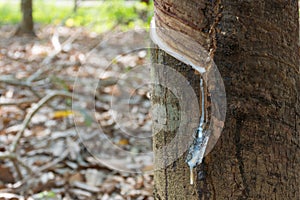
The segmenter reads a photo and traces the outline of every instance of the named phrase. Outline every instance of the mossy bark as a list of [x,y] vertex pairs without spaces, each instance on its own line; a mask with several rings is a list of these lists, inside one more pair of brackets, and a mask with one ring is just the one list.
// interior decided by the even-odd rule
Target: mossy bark
[[[207,28],[215,22],[216,16],[213,11],[215,1],[177,1],[176,5],[173,0],[158,0],[154,2],[166,13],[170,12],[178,18],[184,19],[181,23],[194,24],[195,30],[208,35],[211,41],[216,40],[216,49],[214,60],[220,71],[225,85],[228,105],[225,126],[222,135],[214,149],[205,159],[203,165],[199,167],[198,172],[205,170],[194,186],[189,185],[189,169],[185,162],[186,154],[182,155],[171,165],[155,171],[155,199],[217,199],[286,199],[297,200],[300,195],[300,142],[299,138],[300,128],[300,100],[299,43],[298,1],[290,0],[275,0],[256,1],[224,0],[218,2],[221,9],[214,35],[209,35]],[[176,60],[160,50],[152,50],[152,62],[170,65],[189,79],[191,85],[198,91],[199,78],[190,67]],[[176,106],[176,97],[169,91],[155,86],[152,95],[153,102]],[[174,131],[163,131],[156,133],[154,129],[154,153],[169,142],[174,136]],[[180,115],[180,109],[167,111],[164,126],[172,124],[173,115]],[[185,10],[187,6],[196,2],[202,2],[201,13],[196,7]],[[214,45],[205,44],[208,50]],[[160,161],[166,158],[154,158]],[[159,122],[153,120],[154,126]],[[157,75],[154,69],[153,76]],[[181,15],[188,15],[190,12],[190,17]],[[199,25],[195,21],[203,23]],[[166,157],[169,152],[165,152]]]

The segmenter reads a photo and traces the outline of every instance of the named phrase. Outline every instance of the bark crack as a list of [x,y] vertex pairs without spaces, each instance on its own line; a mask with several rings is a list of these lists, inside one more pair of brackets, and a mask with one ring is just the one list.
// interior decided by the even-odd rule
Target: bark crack
[[[166,179],[165,184],[165,200],[168,200],[168,182],[169,178],[168,180],[167,164],[168,163],[166,154],[166,150],[165,149],[163,154],[164,158],[164,169],[165,181]],[[168,100],[167,89],[165,89],[166,91],[164,93],[164,105],[168,105],[167,98]],[[165,106],[167,116],[166,114],[166,127],[168,127],[168,108],[169,107]],[[164,146],[168,145],[167,144],[167,140],[166,133],[164,133]],[[166,55],[164,55],[163,58],[163,64],[165,64],[165,59]]]
[[208,188],[208,184],[207,167],[205,160],[205,157],[203,161],[200,165],[197,166],[197,183],[198,199],[205,200],[211,199],[210,198],[210,194],[211,194]]
[[244,187],[242,192],[242,196],[238,199],[245,199],[249,197],[249,189],[246,176],[245,177],[244,162],[243,164],[242,149],[241,138],[242,122],[243,122],[245,117],[243,116],[238,116],[237,118],[236,125],[236,129],[234,139],[235,139],[235,143],[236,151],[235,155],[238,162],[239,169],[242,180],[243,186]]
[[212,175],[211,174],[208,176],[211,184],[213,194],[212,192],[212,199],[215,200],[216,200],[216,192],[215,185],[214,184]]
[[222,12],[221,0],[217,0],[214,7],[213,6],[214,12],[214,20],[210,28],[209,33],[209,37],[211,40],[211,42],[209,51],[209,55],[213,60],[217,47],[217,37],[216,39],[217,31],[216,27],[219,23],[222,15],[221,11]]

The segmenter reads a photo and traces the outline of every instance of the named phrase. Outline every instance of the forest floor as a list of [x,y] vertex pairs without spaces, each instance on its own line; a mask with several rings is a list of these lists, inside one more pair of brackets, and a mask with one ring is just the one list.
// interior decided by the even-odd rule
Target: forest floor
[[150,107],[149,93],[150,83],[147,44],[148,33],[143,30],[139,30],[116,34],[116,30],[99,35],[88,31],[82,28],[69,28],[62,26],[46,26],[37,30],[37,37],[13,37],[14,26],[1,26],[0,31],[0,167],[0,199],[47,199],[51,200],[62,199],[66,200],[83,199],[119,200],[124,199],[153,199],[152,194],[153,181],[152,172],[152,153]]

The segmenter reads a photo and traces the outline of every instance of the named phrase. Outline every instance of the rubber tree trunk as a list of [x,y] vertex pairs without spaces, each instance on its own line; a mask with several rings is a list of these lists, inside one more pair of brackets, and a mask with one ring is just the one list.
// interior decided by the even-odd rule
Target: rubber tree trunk
[[34,24],[32,14],[32,0],[21,0],[21,6],[22,16],[22,20],[15,34],[18,35],[24,35],[24,34],[33,36],[35,35],[34,30]]
[[[298,200],[300,195],[300,142],[299,138],[300,128],[300,100],[299,43],[298,1],[288,0],[243,1],[239,0],[206,1],[202,0],[154,0],[156,14],[164,13],[167,18],[162,17],[158,18],[164,26],[187,34],[198,40],[207,50],[214,49],[214,60],[220,71],[226,88],[227,102],[227,113],[225,127],[219,140],[212,152],[207,155],[202,166],[198,166],[199,177],[194,185],[189,185],[189,169],[185,162],[186,154],[180,157],[170,165],[156,169],[154,174],[155,184],[155,199],[187,199],[191,200],[202,199],[222,200],[227,199],[285,199]],[[165,109],[164,118],[153,120],[153,127],[164,126],[163,131],[154,130],[153,146],[155,157],[155,165],[161,165],[168,157],[168,151],[161,155],[155,154],[174,138],[174,130],[180,111],[176,97],[169,91],[160,86],[154,86],[152,97],[152,104],[159,103],[174,109]],[[190,67],[175,59],[163,51],[152,49],[152,59],[154,63],[171,66],[185,76],[196,90],[199,83],[199,77]],[[180,23],[176,25],[168,23],[168,18],[177,18]],[[152,70],[153,81],[157,81],[157,67]],[[180,29],[186,26],[190,29]],[[177,152],[176,145],[173,152]],[[152,112],[161,112],[157,109]]]

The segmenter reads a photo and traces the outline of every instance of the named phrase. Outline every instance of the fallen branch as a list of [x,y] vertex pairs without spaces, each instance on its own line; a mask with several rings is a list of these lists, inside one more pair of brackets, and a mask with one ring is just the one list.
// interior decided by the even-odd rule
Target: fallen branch
[[[69,154],[66,152],[57,159],[54,160],[36,171],[34,171],[21,160],[16,154],[17,145],[19,144],[20,140],[23,136],[24,132],[25,131],[34,115],[46,104],[51,100],[56,97],[60,97],[73,98],[80,99],[81,97],[72,93],[64,91],[49,91],[48,95],[40,99],[37,104],[33,105],[30,111],[26,115],[24,120],[21,125],[21,127],[11,144],[9,151],[4,152],[0,152],[0,160],[6,159],[10,159],[15,169],[19,179],[23,180],[23,184],[25,180],[20,170],[20,166],[24,167],[27,171],[29,175],[39,173],[55,165],[59,162],[63,160]],[[4,77],[0,77],[0,82],[4,82],[4,83],[18,86],[27,87],[33,91],[30,83],[25,82],[13,79],[12,78],[3,76]],[[0,103],[0,105],[14,105],[18,104],[18,105],[23,103],[28,102],[28,99],[21,99],[23,100],[12,102],[8,102]],[[34,92],[38,97],[40,96]],[[32,99],[29,100],[32,101]]]
[[10,147],[10,150],[5,152],[0,152],[0,160],[3,159],[8,159],[12,162],[18,176],[21,180],[23,180],[22,183],[25,183],[28,178],[23,179],[23,178],[19,165],[20,165],[26,169],[29,175],[28,177],[31,175],[40,173],[45,170],[52,167],[66,158],[68,154],[68,151],[66,151],[58,158],[49,163],[42,167],[37,170],[34,171],[21,160],[20,160],[16,154],[17,145],[18,145],[20,140],[23,136],[24,132],[25,131],[34,115],[46,104],[51,100],[56,97],[60,97],[73,98],[79,99],[82,98],[78,96],[69,92],[63,91],[50,91],[49,94],[42,98],[36,105],[32,106],[31,110],[27,113],[23,122],[20,129],[14,139]]
[[0,195],[0,199],[12,199],[25,200],[25,198],[21,196],[11,193],[7,193],[1,192]]
[[36,99],[30,98],[25,98],[17,100],[12,100],[0,101],[0,106],[14,106],[12,105],[18,106],[22,104],[27,104],[32,103],[36,101]]
[[22,175],[19,168],[17,164],[18,164],[25,168],[29,173],[33,173],[33,172],[29,166],[25,164],[22,160],[21,161],[15,153],[12,153],[7,151],[5,152],[0,152],[0,160],[8,159],[12,161],[13,164],[16,169],[18,175],[20,179],[22,179]]
[[10,76],[0,76],[0,82],[16,86],[30,87],[31,86],[27,83],[22,81],[16,80],[12,77]]
[[40,173],[56,165],[60,162],[64,160],[68,155],[69,154],[69,150],[66,150],[60,155],[61,156],[53,160],[49,163],[46,164],[38,169],[37,172],[34,173]]
[[[25,130],[29,124],[32,118],[39,110],[40,109],[51,100],[56,97],[79,98],[78,96],[68,92],[62,91],[52,91],[47,95],[40,100],[37,104],[33,106],[31,110],[27,113],[23,122],[21,125],[21,129],[19,130],[12,143],[10,147],[10,150],[5,152],[0,152],[0,160],[3,159],[7,159],[11,160],[17,173],[19,178],[23,179],[22,173],[21,172],[19,166],[20,165],[26,169],[29,173],[29,174],[33,174],[34,173],[31,168],[24,163],[19,159],[15,153],[20,140],[23,136]],[[67,156],[68,152],[67,152],[57,159],[49,163],[38,170],[40,172],[49,168],[59,162]]]
[[40,98],[40,96],[32,87],[31,83],[23,81],[17,80],[9,76],[10,77],[6,76],[0,76],[0,82],[11,85],[25,87],[29,89],[33,94],[39,98]]
[[16,161],[16,162],[26,169],[29,174],[32,174],[33,172],[33,170],[27,165],[26,165],[17,155],[15,159]]
[[33,107],[26,115],[24,120],[21,126],[21,128],[18,132],[11,146],[10,151],[11,152],[15,153],[17,145],[22,137],[24,133],[24,132],[31,120],[34,115],[47,103],[52,99],[55,97],[65,97],[70,98],[75,97],[76,99],[76,95],[74,95],[71,93],[63,91],[55,91],[50,93],[44,97],[35,105]]
[[[57,33],[54,34],[51,41],[54,47],[54,50],[42,61],[41,66],[47,66],[45,67],[40,68],[28,78],[28,82],[30,82],[30,83],[37,79],[39,77],[44,73],[52,68],[52,64],[51,66],[50,64],[57,55],[63,50],[65,46],[70,45],[75,41],[82,32],[81,28],[79,31],[77,31],[72,35],[62,44],[60,44],[58,38],[54,40],[56,41],[54,45],[53,38],[58,37]],[[56,47],[57,46],[59,47]]]
[[10,160],[12,161],[14,167],[17,174],[17,177],[22,180],[23,178],[23,176],[20,169],[18,164],[16,160],[14,159]]
[[[59,157],[53,160],[49,163],[48,163],[41,167],[36,169],[27,175],[22,181],[17,183],[13,185],[12,186],[13,189],[17,189],[22,190],[22,186],[26,183],[27,183],[29,179],[39,175],[44,171],[53,167],[59,163],[60,162],[67,158],[68,154],[69,154],[69,150],[65,150]],[[28,188],[28,185],[27,186]]]
[[13,153],[11,153],[7,151],[3,152],[0,152],[0,160],[9,159],[15,159],[16,157],[17,156]]

